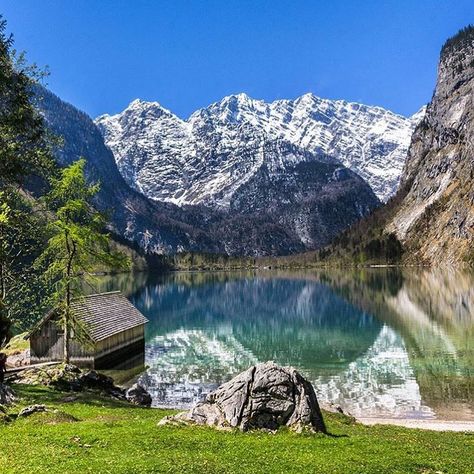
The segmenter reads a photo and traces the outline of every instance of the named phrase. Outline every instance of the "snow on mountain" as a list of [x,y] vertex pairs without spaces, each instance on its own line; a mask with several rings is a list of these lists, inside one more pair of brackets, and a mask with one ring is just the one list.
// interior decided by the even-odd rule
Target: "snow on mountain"
[[354,171],[366,181],[381,200],[386,200],[396,191],[413,130],[424,114],[424,109],[408,119],[381,108],[343,101],[322,99],[308,93],[294,100],[278,100],[271,103],[253,99],[244,94],[232,95],[195,112],[186,120],[182,120],[156,102],[133,101],[122,113],[113,116],[103,115],[95,120],[114,156],[119,169],[127,183],[151,199],[182,205],[203,204],[213,208],[226,210],[231,208],[239,190],[264,168],[271,178],[277,179],[300,163],[325,160],[338,162]]

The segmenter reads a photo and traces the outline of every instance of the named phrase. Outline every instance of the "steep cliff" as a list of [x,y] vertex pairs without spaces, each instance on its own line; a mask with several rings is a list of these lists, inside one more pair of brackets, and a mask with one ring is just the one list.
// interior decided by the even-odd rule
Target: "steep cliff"
[[399,192],[401,200],[385,227],[387,232],[394,232],[405,248],[405,259],[409,262],[442,263],[455,264],[474,261],[474,88],[474,27],[469,26],[447,41],[442,48],[435,91],[424,118],[414,132],[402,178]]
[[474,265],[474,51],[474,26],[468,26],[446,42],[441,51],[436,87],[431,101],[424,116],[413,133],[398,192],[383,206],[364,218],[336,237],[329,245],[317,252],[280,258],[271,265],[292,266],[330,264],[359,264],[384,263]]

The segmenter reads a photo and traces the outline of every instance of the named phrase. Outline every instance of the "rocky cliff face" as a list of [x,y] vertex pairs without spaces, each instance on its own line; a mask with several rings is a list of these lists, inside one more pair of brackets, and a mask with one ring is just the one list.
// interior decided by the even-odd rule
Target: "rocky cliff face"
[[433,263],[457,263],[474,261],[474,98],[474,27],[468,27],[449,40],[442,49],[435,91],[424,118],[414,132],[402,178],[400,194],[404,198],[385,229],[395,233],[407,249],[406,255],[409,261]]
[[[183,205],[203,204],[215,208],[229,208],[233,199],[240,194],[240,188],[265,166],[277,181],[289,168],[303,161],[310,161],[322,156],[330,157],[360,175],[372,188],[380,200],[386,200],[396,191],[413,129],[424,114],[424,109],[409,119],[378,107],[372,107],[340,100],[332,101],[307,94],[294,100],[280,100],[270,103],[253,99],[243,93],[226,97],[220,101],[193,113],[187,121],[182,120],[155,102],[134,101],[122,113],[112,116],[106,115],[99,117],[96,121],[115,157],[120,171],[130,185],[152,199]],[[288,145],[306,153],[287,154]]]

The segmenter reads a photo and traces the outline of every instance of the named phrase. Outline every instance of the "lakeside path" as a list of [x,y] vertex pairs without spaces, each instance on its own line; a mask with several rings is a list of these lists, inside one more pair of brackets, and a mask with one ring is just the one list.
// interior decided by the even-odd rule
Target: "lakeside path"
[[463,421],[441,420],[428,420],[406,419],[380,418],[365,418],[357,418],[357,421],[368,426],[379,425],[391,425],[409,428],[414,428],[427,430],[440,431],[469,432],[474,432],[474,421]]

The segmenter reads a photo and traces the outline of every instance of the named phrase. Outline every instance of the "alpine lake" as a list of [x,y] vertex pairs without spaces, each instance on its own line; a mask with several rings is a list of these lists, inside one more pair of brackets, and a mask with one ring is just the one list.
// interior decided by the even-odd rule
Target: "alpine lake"
[[281,365],[293,366],[312,382],[322,407],[332,402],[357,417],[474,420],[474,273],[443,269],[411,268],[369,268],[299,271],[211,272],[188,272],[159,275],[148,273],[123,274],[99,277],[97,291],[121,290],[148,319],[144,354],[124,363],[121,368],[108,372],[121,383],[139,380],[152,395],[155,407],[188,408],[226,381],[255,363],[271,360]]

